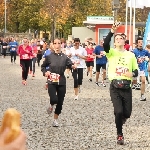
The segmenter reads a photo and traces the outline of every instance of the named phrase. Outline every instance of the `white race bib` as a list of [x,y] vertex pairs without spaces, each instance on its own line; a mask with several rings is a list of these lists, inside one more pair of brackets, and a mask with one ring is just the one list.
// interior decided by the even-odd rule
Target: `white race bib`
[[3,46],[3,49],[6,49],[7,47],[8,46]]
[[49,80],[53,82],[59,82],[60,75],[55,73],[51,73],[49,77]]
[[17,48],[12,48],[12,51],[15,51],[16,49]]
[[129,71],[129,69],[124,67],[116,67],[116,76],[122,76],[124,74]]
[[23,56],[22,54],[23,59],[29,59],[29,55],[28,54],[24,54]]

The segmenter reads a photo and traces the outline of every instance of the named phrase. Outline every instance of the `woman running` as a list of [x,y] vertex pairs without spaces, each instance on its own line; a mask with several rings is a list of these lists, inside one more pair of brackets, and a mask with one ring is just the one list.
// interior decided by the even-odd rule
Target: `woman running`
[[27,85],[27,82],[26,82],[28,75],[29,68],[31,60],[32,55],[33,57],[32,50],[31,46],[29,46],[28,41],[28,39],[26,38],[23,39],[23,44],[19,46],[18,50],[18,54],[20,57],[20,65],[22,68],[22,83],[23,85]]
[[[54,115],[53,127],[58,127],[58,116],[59,116],[61,112],[64,99],[66,92],[66,79],[64,73],[67,65],[70,68],[75,68],[76,66],[72,64],[71,60],[64,54],[61,51],[61,42],[59,39],[55,39],[53,43],[54,43],[53,47],[54,49],[54,53],[52,53],[48,56],[45,59],[45,60],[41,66],[41,71],[42,71],[44,76],[48,78],[48,91],[50,98],[50,106],[47,111],[49,115],[51,113],[52,113],[54,105],[55,103],[56,105],[56,107]],[[49,71],[47,71],[46,67],[48,66],[49,64]]]

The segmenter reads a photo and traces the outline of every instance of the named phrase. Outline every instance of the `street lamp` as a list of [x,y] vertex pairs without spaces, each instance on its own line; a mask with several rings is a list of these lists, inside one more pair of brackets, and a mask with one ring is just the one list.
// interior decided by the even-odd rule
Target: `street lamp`
[[114,17],[114,21],[117,20],[117,12],[120,7],[120,0],[113,0],[112,3],[112,8]]

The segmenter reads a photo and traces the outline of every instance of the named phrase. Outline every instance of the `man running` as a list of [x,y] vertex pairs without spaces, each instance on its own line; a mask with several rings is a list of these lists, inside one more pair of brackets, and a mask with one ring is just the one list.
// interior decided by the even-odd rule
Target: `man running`
[[[9,44],[10,49],[11,61],[12,65],[14,63],[15,64],[17,52],[18,44],[12,36],[11,41]],[[13,59],[14,57],[14,61]]]
[[137,77],[138,75],[138,67],[136,59],[133,53],[124,49],[125,39],[121,34],[116,34],[115,37],[115,43],[116,49],[110,48],[110,42],[112,37],[119,25],[117,21],[112,27],[111,31],[106,37],[103,44],[105,52],[109,62],[108,71],[108,75],[110,82],[111,80],[110,89],[110,94],[111,100],[113,104],[114,110],[115,120],[117,131],[117,142],[120,146],[124,144],[124,139],[122,129],[123,124],[125,123],[126,119],[131,117],[130,116],[132,111],[132,92],[131,85],[132,77]]
[[[133,50],[133,52],[135,55],[135,56],[137,59],[139,70],[139,75],[141,82],[141,94],[140,101],[146,101],[146,98],[144,94],[145,92],[145,84],[146,78],[145,71],[147,68],[145,64],[145,60],[147,56],[148,58],[150,57],[150,53],[142,47],[143,45],[143,38],[139,37],[139,39],[138,37],[136,41],[137,45],[137,48]],[[137,85],[133,85],[133,88],[136,88],[134,89],[138,88],[139,84],[138,82]],[[136,81],[132,81],[135,83],[136,83]],[[135,78],[134,80],[136,80]]]
[[96,85],[99,86],[100,86],[98,82],[100,71],[102,67],[102,69],[103,75],[101,85],[102,83],[103,87],[107,87],[106,86],[104,82],[105,78],[106,80],[106,69],[107,59],[104,51],[103,44],[103,40],[100,40],[100,44],[97,46],[96,47],[94,51],[94,55],[96,56]]

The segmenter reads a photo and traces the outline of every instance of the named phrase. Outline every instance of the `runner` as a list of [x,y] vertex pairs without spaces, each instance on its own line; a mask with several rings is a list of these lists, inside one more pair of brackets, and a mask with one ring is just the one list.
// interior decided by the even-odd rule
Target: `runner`
[[31,46],[29,46],[28,41],[27,37],[26,39],[25,37],[23,40],[23,45],[20,45],[18,49],[18,54],[20,57],[20,65],[22,68],[22,83],[23,85],[27,85],[27,82],[26,82],[28,75],[29,68],[31,60],[32,55],[33,57],[32,50]]
[[[64,99],[66,92],[66,79],[64,74],[66,67],[66,66],[74,68],[76,66],[72,65],[72,64],[71,60],[64,54],[61,51],[61,42],[59,39],[55,39],[54,42],[54,53],[52,53],[48,56],[45,59],[45,60],[41,66],[41,71],[42,71],[44,76],[49,78],[48,83],[48,91],[50,98],[50,106],[47,111],[49,114],[52,113],[54,105],[55,103],[56,105],[56,107],[54,115],[53,127],[57,127],[59,126],[58,121],[58,116],[59,116],[61,112]],[[47,65],[49,65],[49,71],[46,70]]]
[[[70,50],[72,46],[72,42],[71,41],[67,41],[67,45],[66,46],[64,54],[65,53],[69,58],[69,56],[71,52]],[[66,68],[67,78],[69,78],[70,74],[70,69],[68,67]]]
[[92,82],[93,70],[94,64],[94,60],[93,51],[94,53],[93,43],[89,43],[89,47],[86,49],[87,53],[86,65],[87,67],[87,77],[90,73],[90,77],[89,81]]
[[[143,38],[139,37],[139,39],[138,37],[136,41],[137,45],[137,48],[133,50],[133,52],[135,55],[135,56],[137,59],[139,70],[139,75],[141,83],[141,90],[141,94],[140,101],[146,101],[146,98],[144,94],[145,92],[145,80],[146,82],[145,74],[145,70],[147,69],[145,65],[145,59],[147,55],[148,59],[150,57],[150,53],[142,47],[143,45]],[[133,87],[134,89],[134,87],[137,88],[140,84],[140,83],[137,83],[137,85],[134,84]],[[135,83],[137,81],[134,79],[135,81],[132,81]]]
[[6,38],[4,38],[1,44],[2,46],[2,58],[5,58],[6,57],[6,53],[8,46],[8,42],[7,44]]
[[75,38],[74,41],[74,47],[73,47],[70,49],[71,53],[70,57],[71,57],[72,62],[77,65],[77,69],[75,69],[72,71],[72,75],[74,79],[74,88],[75,96],[74,100],[78,100],[78,93],[82,92],[81,91],[80,86],[82,85],[83,75],[83,68],[85,68],[85,61],[87,57],[87,53],[85,49],[81,47],[80,46],[80,40],[79,38]]
[[[44,61],[46,57],[50,55],[53,50],[51,50],[49,48],[44,52],[43,59],[44,57]],[[48,81],[46,81],[45,88],[47,91],[48,87]],[[49,71],[49,64],[46,68],[46,71]],[[47,78],[47,80],[48,80],[48,79]]]
[[[14,63],[15,65],[16,63],[15,64],[16,58],[17,52],[18,44],[12,36],[11,41],[9,44],[10,49],[11,61],[12,65]],[[13,59],[14,57],[14,61]]]
[[96,56],[96,85],[99,86],[100,86],[98,82],[100,71],[102,67],[103,78],[102,76],[102,82],[101,83],[103,87],[107,87],[106,86],[104,82],[105,79],[106,81],[106,69],[107,59],[104,51],[103,44],[104,41],[102,40],[100,40],[100,45],[96,46],[95,50],[94,51],[94,56]]
[[[40,45],[44,43],[42,41],[40,42],[40,41],[37,41],[37,50],[38,50],[38,53],[37,53],[37,62],[39,67],[40,66],[40,62],[42,58],[42,53],[44,52],[42,51],[43,45]],[[41,43],[41,44],[40,43]]]
[[[32,39],[31,43],[32,53],[33,55],[31,61],[30,68],[32,68],[32,72],[30,72],[30,75],[32,73],[32,77],[35,77],[35,65],[37,58],[37,52],[38,54],[37,46],[34,39],[33,41]],[[31,70],[30,69],[30,71],[31,71]]]
[[120,34],[116,34],[115,37],[115,42],[116,48],[114,49],[110,48],[110,42],[112,37],[119,25],[117,21],[112,27],[111,31],[106,37],[104,41],[104,49],[109,62],[108,73],[109,80],[111,81],[110,88],[110,92],[111,100],[113,104],[115,117],[115,121],[117,130],[117,143],[121,145],[125,144],[124,143],[124,139],[122,129],[123,124],[125,123],[126,119],[131,117],[130,116],[132,111],[132,92],[131,85],[132,77],[137,77],[138,75],[138,67],[136,59],[133,53],[124,49],[125,40],[123,36]]

